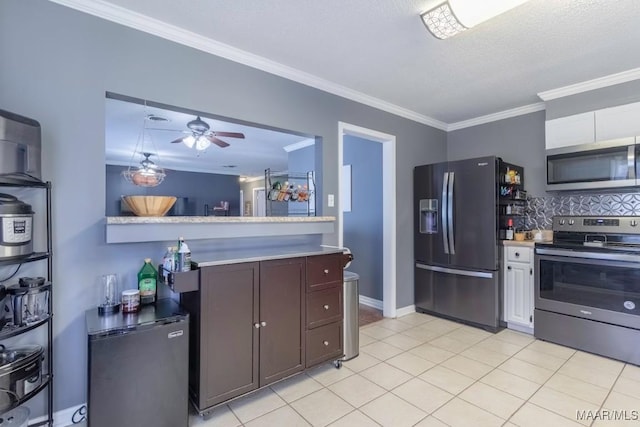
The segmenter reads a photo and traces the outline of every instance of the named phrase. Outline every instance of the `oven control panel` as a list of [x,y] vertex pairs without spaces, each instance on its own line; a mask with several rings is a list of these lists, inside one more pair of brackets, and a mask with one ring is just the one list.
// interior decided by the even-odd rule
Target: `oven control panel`
[[617,219],[595,218],[587,218],[583,219],[583,225],[586,226],[596,226],[594,227],[603,226],[614,226],[618,227],[620,224],[620,220],[616,218]]
[[640,216],[615,216],[606,217],[584,216],[554,216],[552,228],[555,231],[565,231],[589,233],[610,233],[633,234],[640,234]]

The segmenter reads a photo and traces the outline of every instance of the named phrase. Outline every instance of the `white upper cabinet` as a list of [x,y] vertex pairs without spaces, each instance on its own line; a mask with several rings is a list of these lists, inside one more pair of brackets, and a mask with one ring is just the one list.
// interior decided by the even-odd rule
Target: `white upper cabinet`
[[545,121],[545,147],[547,150],[569,146],[591,143],[595,142],[595,112],[584,113]]
[[628,104],[595,111],[595,127],[596,141],[602,141],[632,136],[640,135],[640,102]]
[[640,136],[640,102],[628,104],[550,120],[545,122],[545,146],[546,150],[603,141],[607,141],[627,137]]

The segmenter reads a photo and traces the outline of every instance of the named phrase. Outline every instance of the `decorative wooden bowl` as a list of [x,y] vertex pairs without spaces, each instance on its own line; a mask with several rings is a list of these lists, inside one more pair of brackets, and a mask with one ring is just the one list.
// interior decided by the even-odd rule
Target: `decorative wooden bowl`
[[171,196],[121,196],[124,201],[137,216],[164,216],[169,211],[178,198]]

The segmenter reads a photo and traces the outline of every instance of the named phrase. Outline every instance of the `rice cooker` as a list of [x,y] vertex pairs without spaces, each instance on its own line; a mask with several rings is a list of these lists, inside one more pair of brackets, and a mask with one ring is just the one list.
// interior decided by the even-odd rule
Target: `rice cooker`
[[27,256],[33,253],[32,232],[32,222],[34,213],[29,205],[8,194],[0,193],[0,260]]
[[0,414],[17,406],[19,402],[31,396],[38,388],[42,383],[43,379],[42,374],[43,347],[38,345],[30,345],[13,348],[8,348],[0,344]]

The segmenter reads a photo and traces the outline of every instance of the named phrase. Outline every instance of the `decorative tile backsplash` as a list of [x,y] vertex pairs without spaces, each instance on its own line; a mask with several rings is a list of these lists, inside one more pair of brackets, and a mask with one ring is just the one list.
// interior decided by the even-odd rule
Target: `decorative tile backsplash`
[[553,215],[588,215],[607,216],[630,215],[640,215],[640,193],[612,193],[594,194],[574,193],[553,194],[545,197],[536,197],[528,199],[526,222],[528,228],[550,229]]

